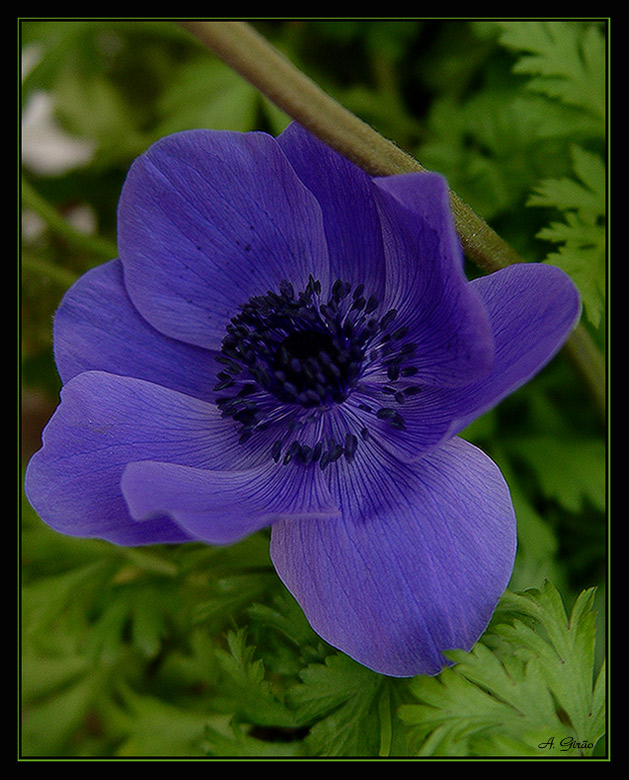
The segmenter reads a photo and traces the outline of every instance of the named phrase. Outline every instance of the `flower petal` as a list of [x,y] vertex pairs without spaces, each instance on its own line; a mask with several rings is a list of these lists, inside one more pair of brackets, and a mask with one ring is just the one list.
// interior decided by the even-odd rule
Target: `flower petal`
[[438,673],[447,662],[441,651],[456,648],[469,649],[483,632],[510,577],[515,551],[515,519],[506,484],[495,464],[479,450],[458,438],[414,464],[392,464],[387,474],[373,475],[363,491],[372,495],[370,505],[342,505],[342,519],[283,520],[272,526],[271,557],[281,579],[300,603],[311,625],[326,641],[377,672],[396,677]]
[[185,540],[190,537],[165,518],[137,524],[130,516],[120,488],[120,480],[125,466],[132,461],[153,459],[206,468],[247,468],[256,466],[255,453],[238,445],[238,435],[233,426],[221,418],[213,405],[142,380],[92,371],[80,374],[63,386],[60,404],[44,431],[42,448],[31,458],[26,475],[25,488],[29,501],[44,521],[60,532],[78,536],[95,536],[123,544],[145,544]]
[[61,379],[65,382],[83,371],[98,370],[143,379],[207,400],[211,397],[219,365],[214,359],[215,353],[165,336],[147,323],[135,309],[126,292],[120,260],[114,260],[88,271],[66,293],[55,316],[54,329],[55,358]]
[[230,544],[280,519],[290,517],[308,519],[312,517],[332,517],[339,514],[318,468],[306,475],[303,469],[288,469],[270,460],[266,465],[244,471],[212,471],[173,464],[147,461],[128,464],[122,478],[122,489],[134,518],[141,520],[155,516],[168,515],[192,537],[210,544]]
[[517,264],[476,280],[472,284],[484,302],[490,317],[495,343],[495,359],[493,369],[486,377],[465,387],[458,388],[426,389],[424,414],[448,415],[454,419],[450,426],[451,436],[528,381],[554,357],[578,321],[581,309],[580,297],[571,279],[557,267],[543,264]]
[[487,313],[478,294],[465,277],[462,252],[452,220],[447,184],[441,175],[431,173],[410,173],[375,179],[375,187],[381,218],[387,264],[387,291],[386,308],[397,310],[396,324],[410,328],[406,339],[417,346],[411,363],[418,368],[417,380],[425,384],[454,386],[468,383],[487,374],[492,365],[493,345]]
[[292,122],[277,140],[301,180],[316,197],[322,209],[330,259],[330,281],[340,280],[350,282],[353,286],[363,283],[367,296],[374,295],[380,299],[384,293],[385,271],[384,252],[378,214],[374,198],[372,181],[368,174],[309,133],[297,123]]
[[[404,397],[404,404],[397,407],[404,424],[403,431],[387,426],[386,421],[368,423],[370,434],[392,454],[405,461],[413,461],[461,430],[469,423],[528,381],[551,360],[558,351],[578,319],[580,308],[579,295],[572,281],[559,268],[538,264],[518,264],[471,282],[483,302],[489,315],[495,346],[494,366],[488,375],[479,380],[458,387],[417,386],[417,393]],[[369,400],[356,393],[347,403],[355,405]]]
[[196,130],[178,133],[160,140],[134,162],[125,181],[118,209],[118,240],[127,289],[136,308],[156,328],[167,335],[206,348],[219,348],[229,320],[251,296],[277,290],[283,278],[303,290],[311,273],[327,284],[328,260],[321,211],[315,198],[301,183],[274,138],[264,133]]
[[[431,397],[433,388],[426,386],[416,395],[402,396],[406,399],[402,406],[390,396],[388,402],[382,403],[379,408],[388,408],[396,417],[391,420],[384,417],[379,418],[371,396],[356,391],[344,404],[347,414],[351,414],[357,421],[353,427],[368,430],[369,438],[383,447],[392,455],[404,461],[414,461],[421,457],[446,437],[450,437],[452,418],[447,409],[427,403],[426,399]],[[372,408],[373,412],[367,413],[363,408]]]

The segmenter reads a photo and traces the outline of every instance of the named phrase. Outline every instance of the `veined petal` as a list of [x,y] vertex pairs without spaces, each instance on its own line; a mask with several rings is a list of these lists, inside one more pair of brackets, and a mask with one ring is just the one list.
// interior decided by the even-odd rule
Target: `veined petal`
[[579,294],[572,280],[559,268],[544,264],[517,264],[476,280],[472,284],[483,300],[489,314],[495,343],[495,359],[493,369],[486,377],[465,387],[428,390],[425,396],[426,414],[433,408],[438,415],[448,414],[453,420],[449,432],[451,436],[528,381],[554,357],[576,324],[580,315],[581,305]]
[[361,427],[367,428],[370,440],[381,446],[391,455],[404,461],[415,461],[446,438],[452,436],[450,432],[452,421],[451,415],[448,410],[430,402],[434,388],[427,386],[421,388],[417,395],[405,395],[400,391],[405,400],[402,406],[390,397],[388,408],[398,415],[401,422],[400,426],[392,426],[386,418],[379,419],[373,412],[367,413],[361,409],[360,405],[371,400],[357,393],[345,402],[344,408],[362,423]]
[[220,418],[213,405],[145,381],[96,371],[81,373],[63,387],[60,404],[43,433],[43,447],[29,461],[25,484],[27,496],[44,521],[60,532],[78,536],[95,536],[123,544],[149,544],[167,541],[189,541],[189,535],[164,518],[139,525],[130,517],[120,486],[120,480],[125,467],[129,462],[152,459],[211,469],[256,467],[255,450],[244,451],[238,444],[238,434],[228,422]]
[[[370,426],[370,433],[391,453],[404,461],[413,461],[461,430],[474,419],[491,408],[528,381],[553,358],[578,320],[580,309],[579,295],[572,281],[559,268],[538,264],[518,264],[478,279],[471,283],[483,301],[489,317],[495,346],[494,364],[490,372],[480,380],[456,387],[417,384],[417,393],[406,397],[399,411],[404,420],[404,430],[400,431],[383,424]],[[361,402],[358,396],[351,402]]]
[[210,544],[230,544],[278,520],[288,517],[301,519],[333,517],[339,513],[324,482],[321,471],[316,469],[306,474],[303,469],[286,470],[272,461],[259,467],[242,471],[212,471],[168,463],[146,462],[131,463],[127,466],[122,477],[122,489],[133,516],[139,520],[166,515],[170,517],[192,537]]
[[311,274],[327,285],[328,277],[327,249],[320,207],[316,200],[298,178],[274,138],[264,133],[197,130],[181,132],[158,141],[132,165],[123,188],[118,211],[118,239],[127,290],[136,308],[156,328],[167,335],[206,348],[218,349],[231,316],[252,296],[278,290],[281,280],[286,279],[298,289],[304,289]]
[[281,520],[272,527],[271,556],[280,578],[300,603],[311,625],[326,641],[375,671],[396,677],[438,673],[447,662],[441,651],[457,648],[469,649],[483,632],[510,577],[516,545],[515,519],[507,487],[496,465],[478,449],[460,439],[453,439],[434,453],[413,464],[392,464],[389,472],[364,487],[363,493],[380,491],[369,506],[342,504],[340,519]]
[[66,293],[56,313],[53,330],[55,358],[62,381],[66,382],[78,374],[90,370],[100,370],[150,381],[204,400],[210,400],[220,366],[214,359],[215,353],[168,337],[156,330],[137,312],[126,292],[120,260],[113,260],[88,271]]
[[490,371],[493,358],[493,343],[487,313],[481,298],[465,277],[463,269],[463,255],[452,221],[447,184],[441,175],[431,173],[411,173],[376,179],[374,185],[380,212],[387,266],[387,285],[386,308],[397,310],[396,324],[409,328],[407,338],[417,345],[411,363],[418,369],[417,379],[425,384],[447,386],[458,386],[482,377]]
[[349,282],[352,286],[363,284],[369,295],[374,295],[380,299],[384,295],[385,272],[384,252],[377,208],[374,197],[371,177],[366,173],[294,122],[276,139],[301,180],[315,196],[322,209],[330,259],[330,282],[338,279]]

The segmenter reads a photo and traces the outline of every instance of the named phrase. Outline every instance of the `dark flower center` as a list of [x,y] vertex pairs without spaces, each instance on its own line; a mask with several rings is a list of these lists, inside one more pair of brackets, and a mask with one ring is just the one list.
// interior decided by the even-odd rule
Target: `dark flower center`
[[289,334],[280,344],[274,356],[273,365],[275,375],[283,378],[283,383],[276,390],[276,395],[284,400],[298,400],[303,407],[318,406],[330,401],[338,404],[344,400],[356,370],[349,359],[349,353],[342,343],[330,333],[316,330],[301,330]]
[[379,318],[375,313],[380,303],[375,296],[364,297],[364,285],[352,286],[338,279],[333,285],[327,302],[320,301],[321,284],[311,276],[305,290],[296,294],[290,282],[282,281],[279,291],[251,297],[230,321],[217,359],[224,365],[214,389],[222,394],[215,400],[223,416],[232,418],[241,425],[240,442],[246,442],[255,431],[262,431],[271,427],[280,433],[269,452],[276,461],[308,463],[318,461],[322,467],[342,456],[352,461],[359,438],[368,439],[367,428],[347,432],[342,442],[322,438],[314,440],[303,433],[303,429],[318,422],[327,409],[344,402],[354,388],[358,389],[365,367],[376,364],[381,375],[386,371],[385,383],[361,389],[361,410],[397,429],[404,429],[404,420],[397,407],[410,395],[419,390],[419,386],[409,386],[407,380],[417,370],[407,364],[417,345],[405,341],[406,328],[392,326],[397,313],[393,308]]

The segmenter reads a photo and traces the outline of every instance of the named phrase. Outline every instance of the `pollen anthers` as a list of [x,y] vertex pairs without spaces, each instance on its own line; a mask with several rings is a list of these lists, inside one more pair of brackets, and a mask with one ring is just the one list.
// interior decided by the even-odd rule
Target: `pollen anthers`
[[[366,296],[364,284],[354,286],[339,279],[333,283],[327,302],[321,300],[322,286],[311,274],[304,291],[296,294],[292,283],[283,280],[278,291],[251,297],[231,319],[217,359],[223,366],[214,390],[221,393],[216,402],[223,416],[232,418],[241,425],[240,443],[246,443],[254,433],[271,429],[273,433],[270,455],[277,463],[318,464],[322,468],[341,459],[352,462],[360,440],[367,441],[370,433],[365,424],[345,433],[341,440],[325,433],[324,416],[332,407],[343,403],[352,391],[360,392],[359,408],[398,430],[406,427],[398,407],[420,390],[419,385],[409,385],[407,379],[416,373],[416,367],[405,364],[415,351],[416,345],[405,340],[407,328],[393,326],[398,312],[393,308],[378,317],[379,300],[374,295]],[[369,366],[387,374],[387,384],[361,385],[361,377]]]

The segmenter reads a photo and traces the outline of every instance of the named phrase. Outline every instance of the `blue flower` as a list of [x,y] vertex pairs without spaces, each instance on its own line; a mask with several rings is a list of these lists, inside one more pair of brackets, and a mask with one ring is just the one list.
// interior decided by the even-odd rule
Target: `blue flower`
[[469,283],[451,216],[446,182],[436,173],[413,173],[373,179],[294,124],[276,139],[264,133],[187,131],[162,139],[132,164],[118,208],[119,258],[89,271],[66,294],[53,323],[55,357],[63,384],[61,402],[45,430],[42,449],[31,458],[26,477],[27,497],[46,523],[63,533],[131,545],[199,541],[222,546],[271,525],[271,556],[278,575],[299,602],[313,628],[331,644],[375,671],[394,676],[437,673],[446,662],[442,650],[471,647],[483,632],[510,577],[516,544],[515,518],[507,486],[495,463],[456,433],[525,382],[557,352],[579,316],[580,302],[573,284],[558,268],[522,263]]

